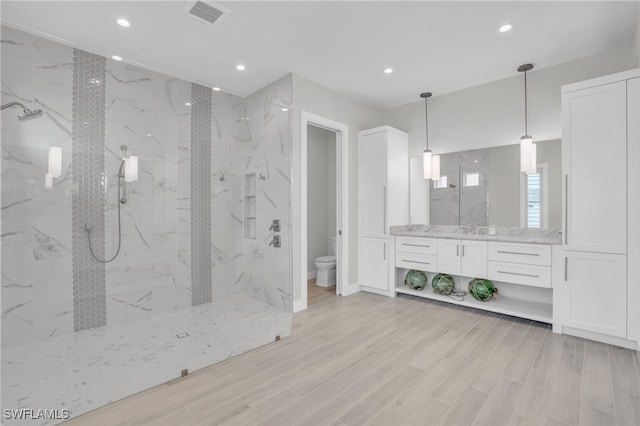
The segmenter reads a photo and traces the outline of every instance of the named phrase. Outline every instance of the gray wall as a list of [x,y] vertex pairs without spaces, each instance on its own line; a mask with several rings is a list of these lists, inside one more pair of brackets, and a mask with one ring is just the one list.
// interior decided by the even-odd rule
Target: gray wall
[[[301,232],[300,225],[301,220],[300,181],[301,172],[300,166],[301,112],[304,111],[343,123],[349,127],[349,146],[348,150],[349,166],[349,180],[348,191],[350,202],[349,224],[350,228],[349,249],[349,284],[357,284],[358,247],[357,238],[358,233],[357,184],[358,169],[357,158],[357,133],[362,130],[375,127],[381,124],[381,116],[382,110],[368,106],[333,90],[297,75],[293,74],[292,150],[293,190],[292,194],[293,234],[299,236]],[[302,274],[300,267],[301,263],[300,254],[300,238],[293,238],[293,279],[294,301],[301,298],[299,278]]]
[[633,49],[632,54],[633,59],[636,67],[640,67],[640,12],[639,14],[638,21],[634,38],[632,49]]
[[[436,92],[429,102],[429,118],[430,148],[438,154],[513,144],[518,142],[523,130],[523,77],[514,68],[513,77],[442,95]],[[631,46],[546,68],[531,71],[528,76],[529,102],[529,132],[536,141],[559,139],[561,135],[561,124],[560,89],[563,85],[638,67]],[[409,156],[421,155],[425,142],[424,104],[416,90],[416,101],[384,112],[381,122],[409,132]],[[430,89],[425,85],[424,90]]]
[[335,148],[336,142],[335,133],[328,130],[308,125],[307,152],[307,239],[307,269],[309,273],[315,272],[315,257],[330,255],[329,238],[335,235],[336,223]]

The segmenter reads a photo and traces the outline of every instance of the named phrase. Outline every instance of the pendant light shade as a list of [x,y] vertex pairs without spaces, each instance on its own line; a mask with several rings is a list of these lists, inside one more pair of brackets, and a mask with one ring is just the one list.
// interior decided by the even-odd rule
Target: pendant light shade
[[531,136],[522,136],[520,142],[520,166],[521,172],[527,173],[535,173],[537,168],[536,147],[532,140]]
[[431,179],[432,177],[432,158],[433,156],[431,151],[429,150],[424,150],[423,153],[423,167],[424,179]]
[[534,68],[532,64],[524,64],[518,68],[518,72],[524,72],[524,107],[525,129],[525,134],[520,139],[520,171],[526,173],[535,173],[537,170],[537,158],[536,147],[532,137],[528,133],[528,119],[527,96],[527,72]]
[[428,106],[427,99],[432,96],[432,92],[425,92],[420,94],[421,98],[425,99],[425,114],[426,136],[426,148],[423,152],[423,175],[425,179],[440,180],[440,155],[433,155],[431,150],[429,148],[429,140],[428,117]]

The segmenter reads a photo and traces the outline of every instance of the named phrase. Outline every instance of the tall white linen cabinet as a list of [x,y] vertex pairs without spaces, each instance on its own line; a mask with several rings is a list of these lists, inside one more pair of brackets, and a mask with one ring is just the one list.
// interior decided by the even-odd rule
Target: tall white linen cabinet
[[391,296],[394,290],[394,281],[391,276],[393,269],[388,266],[389,255],[393,249],[390,245],[389,226],[409,224],[409,177],[408,134],[389,126],[383,126],[359,132],[358,153],[358,166],[359,170],[358,185],[359,201],[358,205],[359,219],[359,281],[362,290],[384,295]]
[[640,70],[634,70],[563,86],[562,91],[562,137],[563,189],[563,245],[556,260],[560,267],[554,269],[554,317],[555,331],[638,349],[640,341]]

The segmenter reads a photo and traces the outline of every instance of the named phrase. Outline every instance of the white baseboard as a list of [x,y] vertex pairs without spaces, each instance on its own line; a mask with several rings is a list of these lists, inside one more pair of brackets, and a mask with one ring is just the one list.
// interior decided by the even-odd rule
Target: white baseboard
[[345,286],[347,287],[343,289],[343,293],[342,296],[349,296],[349,295],[357,293],[361,291],[360,285],[357,283],[352,283]]
[[611,336],[606,335],[598,333],[577,329],[571,327],[563,326],[562,329],[562,333],[578,337],[618,346],[629,349],[636,350],[636,351],[640,350],[639,342],[629,340],[622,338]]
[[306,300],[298,299],[300,300],[294,300],[293,303],[293,313],[299,312],[307,309],[307,304]]
[[307,280],[316,279],[317,277],[317,270],[310,270],[312,271],[308,271],[307,276]]

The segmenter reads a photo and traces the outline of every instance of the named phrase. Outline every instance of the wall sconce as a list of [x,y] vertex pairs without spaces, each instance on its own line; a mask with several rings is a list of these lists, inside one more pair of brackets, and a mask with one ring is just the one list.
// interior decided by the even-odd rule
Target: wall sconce
[[56,178],[61,176],[62,172],[62,148],[57,146],[52,146],[49,148],[48,159],[48,172],[51,176]]
[[53,178],[61,177],[62,171],[62,148],[57,146],[50,146],[48,153],[48,170],[45,176],[45,189],[47,190],[52,189],[53,185]]
[[124,178],[125,182],[133,182],[138,180],[138,157],[131,155],[125,158],[124,171]]

